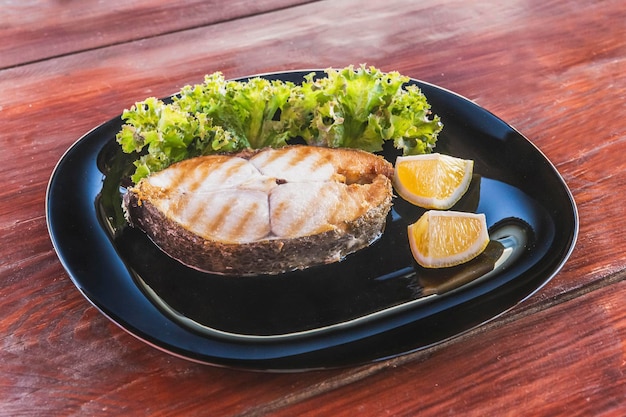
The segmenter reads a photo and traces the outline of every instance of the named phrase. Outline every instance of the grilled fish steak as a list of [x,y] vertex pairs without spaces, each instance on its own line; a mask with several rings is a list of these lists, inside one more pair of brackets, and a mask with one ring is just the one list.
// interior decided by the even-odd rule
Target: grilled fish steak
[[284,148],[242,152],[231,155],[210,155],[185,160],[143,179],[123,195],[123,206],[130,225],[140,228],[168,255],[189,266],[206,272],[230,275],[276,274],[342,260],[345,256],[369,245],[381,235],[391,206],[393,166],[381,157],[362,151],[350,149],[335,149],[307,146],[289,146]]

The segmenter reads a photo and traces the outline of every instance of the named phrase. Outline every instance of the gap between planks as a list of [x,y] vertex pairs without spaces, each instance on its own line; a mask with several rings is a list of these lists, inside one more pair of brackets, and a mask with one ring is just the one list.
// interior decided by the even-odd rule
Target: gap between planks
[[496,329],[530,316],[550,309],[554,307],[610,286],[626,279],[626,270],[621,270],[611,274],[604,278],[563,293],[536,305],[516,312],[515,308],[496,317],[487,323],[443,342],[435,346],[395,358],[380,362],[355,368],[279,399],[269,402],[262,406],[239,413],[235,417],[259,417],[299,403],[312,398],[352,384],[390,368],[394,368],[408,363],[424,361],[433,354],[447,347],[474,337],[481,333]]
[[46,57],[23,62],[17,64],[0,67],[0,71],[26,66],[74,55],[108,48],[135,42],[141,40],[145,40],[193,30],[208,26],[216,25],[247,18],[269,14],[280,11],[303,6],[313,3],[322,1],[324,0],[310,0],[299,4],[280,7],[255,13],[220,20],[206,24],[199,24],[180,28],[151,35],[144,36],[137,38],[128,39],[123,41],[113,42],[89,48],[85,48]]

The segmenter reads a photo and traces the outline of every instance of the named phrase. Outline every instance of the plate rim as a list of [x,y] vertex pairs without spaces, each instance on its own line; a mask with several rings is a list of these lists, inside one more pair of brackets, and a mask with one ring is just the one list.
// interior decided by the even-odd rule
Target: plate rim
[[[87,139],[95,134],[106,125],[120,119],[121,114],[92,128],[72,143],[66,150],[56,163],[52,172],[46,189],[45,204],[46,225],[54,249],[63,267],[73,283],[81,293],[97,310],[123,330],[149,345],[178,357],[199,363],[245,369],[273,371],[269,363],[262,360],[260,365],[253,360],[249,363],[244,360],[228,358],[218,358],[208,359],[207,355],[190,352],[182,352],[172,348],[164,346],[158,339],[144,334],[137,329],[131,329],[120,322],[128,323],[124,320],[111,316],[104,307],[99,305],[82,285],[71,265],[63,254],[58,238],[55,234],[51,210],[51,206],[54,183],[63,165],[67,163],[67,158],[79,149]],[[572,227],[566,250],[541,283],[510,306],[476,325],[438,341],[434,344],[442,343],[446,340],[457,337],[477,327],[485,324],[504,314],[539,291],[558,274],[571,255],[578,239],[579,229],[579,217],[576,202],[565,180],[553,163],[536,145],[514,127],[507,123],[491,112],[469,99],[455,92],[440,86],[414,78],[410,78],[411,82],[424,85],[456,97],[460,100],[471,105],[495,119],[503,123],[517,135],[525,140],[550,168],[559,180],[561,187],[568,199],[568,206],[571,206]],[[235,78],[241,80],[257,77],[283,77],[287,75],[302,74],[325,71],[318,69],[306,69],[262,73]],[[278,366],[278,371],[328,368],[325,366],[309,368],[305,366],[291,367]],[[372,358],[369,362],[386,359],[385,356]],[[391,356],[396,356],[410,353],[410,349]],[[426,349],[432,345],[423,345],[414,350]],[[350,366],[361,364],[359,363],[349,363]]]

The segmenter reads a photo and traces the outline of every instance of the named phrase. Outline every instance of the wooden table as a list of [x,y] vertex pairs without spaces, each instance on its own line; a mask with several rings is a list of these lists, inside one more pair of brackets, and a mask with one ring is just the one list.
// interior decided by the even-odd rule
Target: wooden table
[[[247,415],[407,415],[513,415],[620,416],[626,414],[626,205],[621,201],[626,191],[626,8],[621,0],[473,2],[444,0],[426,2],[337,0],[333,1],[276,0],[219,2],[190,0],[156,1],[0,1],[0,181],[0,228],[2,239],[0,258],[0,414],[8,416],[105,415]],[[201,365],[163,353],[129,335],[98,312],[75,288],[54,252],[46,227],[45,194],[51,172],[67,148],[88,130],[116,116],[127,106],[148,96],[167,96],[185,85],[201,82],[204,74],[220,70],[229,78],[282,70],[335,67],[364,63],[436,84],[466,96],[519,129],[554,163],[571,189],[580,211],[580,232],[576,248],[562,270],[541,291],[500,318],[462,336],[423,351],[372,364],[335,370],[282,374],[247,372]]]

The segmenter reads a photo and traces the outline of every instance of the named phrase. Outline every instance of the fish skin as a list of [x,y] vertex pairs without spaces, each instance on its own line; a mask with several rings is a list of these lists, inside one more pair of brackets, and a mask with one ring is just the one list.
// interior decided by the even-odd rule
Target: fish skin
[[[124,208],[130,224],[144,230],[158,246],[171,256],[190,266],[205,271],[226,274],[272,274],[339,260],[348,254],[368,245],[381,234],[391,204],[393,167],[381,157],[363,151],[302,146],[291,146],[278,149],[266,149],[234,155],[212,155],[185,160],[143,179],[124,194]],[[207,250],[209,246],[221,247],[212,258],[230,256],[230,262],[248,264],[242,256],[256,257],[258,251],[267,253],[269,248],[275,248],[273,256],[284,259],[270,259],[263,262],[266,266],[242,268],[227,265],[223,258],[197,262],[191,252]],[[298,256],[297,245],[316,243],[321,253]],[[187,235],[178,249],[166,241],[175,234]],[[155,229],[171,228],[169,236]],[[337,240],[332,245],[323,239]],[[362,221],[371,217],[369,224]]]

